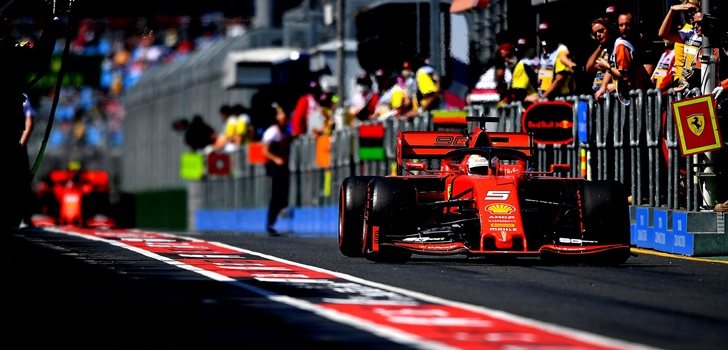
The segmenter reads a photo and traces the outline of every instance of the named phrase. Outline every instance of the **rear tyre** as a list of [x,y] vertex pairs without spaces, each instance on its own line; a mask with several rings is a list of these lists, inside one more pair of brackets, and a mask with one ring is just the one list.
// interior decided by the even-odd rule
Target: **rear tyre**
[[589,263],[612,265],[622,264],[630,257],[630,216],[626,193],[624,185],[617,181],[609,180],[597,181],[585,182],[582,193],[583,203],[583,220],[585,231],[584,235],[585,239],[597,241],[601,244],[623,244],[624,248],[610,251],[593,257],[589,259]]
[[349,257],[361,257],[362,253],[364,218],[364,213],[367,196],[367,185],[373,177],[369,176],[353,176],[345,179],[340,187],[339,202],[338,227],[338,238],[339,248],[342,254]]

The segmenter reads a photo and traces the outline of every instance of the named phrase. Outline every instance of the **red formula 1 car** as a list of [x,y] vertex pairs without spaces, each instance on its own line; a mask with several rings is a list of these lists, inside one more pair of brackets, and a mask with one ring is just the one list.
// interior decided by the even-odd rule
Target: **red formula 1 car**
[[33,215],[32,222],[34,226],[69,225],[83,227],[104,227],[108,228],[117,226],[117,222],[110,215],[111,210],[109,181],[108,172],[100,170],[57,170],[51,170],[46,180],[40,183],[37,194],[39,204],[38,213]]
[[553,164],[549,171],[531,171],[533,148],[532,136],[524,133],[487,133],[484,128],[487,117],[466,117],[470,121],[479,121],[473,132],[439,131],[405,131],[398,135],[397,154],[398,176],[353,176],[345,179],[340,188],[338,227],[339,249],[345,256],[360,257],[379,262],[405,262],[413,253],[436,255],[464,254],[470,256],[500,257],[537,256],[548,262],[580,262],[611,265],[624,263],[630,256],[629,209],[624,185],[615,181],[594,181],[556,175],[570,169],[569,164]]

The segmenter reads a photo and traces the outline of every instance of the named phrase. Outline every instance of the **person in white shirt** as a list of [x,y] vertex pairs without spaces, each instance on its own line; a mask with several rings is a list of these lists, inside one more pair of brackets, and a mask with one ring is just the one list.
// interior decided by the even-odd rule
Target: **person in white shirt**
[[275,119],[276,123],[271,125],[264,131],[261,141],[264,145],[263,154],[267,160],[265,164],[266,175],[271,178],[271,194],[266,221],[266,230],[270,236],[278,236],[280,235],[274,227],[278,216],[281,211],[288,206],[288,200],[290,184],[289,156],[290,150],[291,136],[288,130],[288,117],[284,110],[276,103],[272,103],[270,112],[275,114]]

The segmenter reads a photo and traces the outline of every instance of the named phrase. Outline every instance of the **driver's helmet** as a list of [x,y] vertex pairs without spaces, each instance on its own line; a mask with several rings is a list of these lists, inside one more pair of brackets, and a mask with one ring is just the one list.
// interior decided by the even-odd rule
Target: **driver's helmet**
[[489,165],[489,161],[484,157],[480,155],[474,154],[468,157],[467,165],[468,169],[468,174],[473,174],[484,175],[488,174]]

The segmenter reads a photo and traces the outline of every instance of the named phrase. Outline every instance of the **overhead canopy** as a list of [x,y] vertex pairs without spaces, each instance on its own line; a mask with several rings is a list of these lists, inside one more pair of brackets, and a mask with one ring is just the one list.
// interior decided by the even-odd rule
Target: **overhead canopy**
[[255,86],[271,84],[275,78],[273,75],[273,66],[279,65],[288,62],[295,62],[306,57],[306,69],[308,64],[308,55],[301,52],[299,48],[283,47],[267,47],[228,52],[225,64],[225,74],[223,83],[226,88],[245,86]]
[[227,59],[237,63],[265,63],[274,64],[283,62],[289,60],[295,60],[299,58],[301,53],[300,49],[287,47],[269,47],[265,48],[259,48],[230,52]]
[[490,2],[490,0],[453,0],[450,9],[450,13],[458,13],[466,11],[472,9],[479,9],[481,10],[486,8]]

